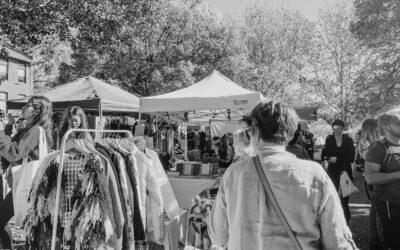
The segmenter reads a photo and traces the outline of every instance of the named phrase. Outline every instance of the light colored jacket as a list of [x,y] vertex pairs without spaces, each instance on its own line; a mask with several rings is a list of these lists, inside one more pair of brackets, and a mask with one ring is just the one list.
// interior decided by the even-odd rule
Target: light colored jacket
[[[318,163],[298,159],[292,154],[285,152],[285,147],[273,144],[261,143],[258,152],[264,171],[267,175],[277,200],[291,228],[295,233],[303,249],[357,249],[352,238],[351,232],[346,223],[338,195],[329,177]],[[267,249],[294,249],[294,246],[271,205],[266,203],[263,187],[253,163],[253,159],[249,158],[233,164],[228,169],[223,176],[218,194],[210,216],[209,227],[210,236],[214,244],[222,246],[227,246],[229,250],[250,249],[262,250]]]

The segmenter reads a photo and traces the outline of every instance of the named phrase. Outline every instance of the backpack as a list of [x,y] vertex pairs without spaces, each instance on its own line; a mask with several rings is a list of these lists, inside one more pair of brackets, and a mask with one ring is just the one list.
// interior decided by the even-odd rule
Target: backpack
[[393,152],[391,147],[387,144],[385,139],[383,139],[376,142],[377,143],[384,147],[385,151],[385,156],[382,164],[380,168],[380,172],[381,171],[387,167],[388,167],[391,161],[393,156]]

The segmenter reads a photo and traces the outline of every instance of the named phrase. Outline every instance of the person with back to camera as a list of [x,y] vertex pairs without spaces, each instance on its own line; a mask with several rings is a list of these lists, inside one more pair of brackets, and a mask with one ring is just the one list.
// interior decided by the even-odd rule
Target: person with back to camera
[[[51,148],[52,142],[51,132],[52,126],[51,118],[52,110],[52,103],[46,98],[42,96],[33,96],[28,101],[26,105],[22,110],[22,117],[27,120],[28,123],[26,128],[19,131],[11,141],[11,139],[0,141],[0,156],[4,157],[9,162],[11,167],[22,164],[23,158],[28,157],[28,162],[31,161],[38,160],[39,156],[39,144],[41,128],[44,130],[48,148]],[[6,249],[11,248],[12,241],[5,232],[4,229],[8,222],[14,215],[12,191],[11,190],[0,204],[0,239]],[[9,185],[12,186],[12,178],[9,178]]]
[[[60,148],[61,141],[66,132],[70,129],[88,129],[88,124],[86,116],[83,109],[77,106],[72,106],[67,108],[63,115],[58,132],[57,141],[57,148]],[[69,136],[69,139],[83,139],[92,140],[92,138],[88,132],[80,132],[74,131],[76,132],[72,132]]]
[[[328,166],[327,170],[328,174],[336,188],[339,192],[340,184],[340,178],[343,171],[346,171],[351,180],[353,180],[353,177],[351,165],[355,159],[355,147],[352,138],[348,135],[343,133],[345,126],[344,122],[341,120],[336,120],[332,123],[333,133],[327,137],[325,143],[324,151],[324,155],[328,160]],[[340,194],[342,206],[345,214],[347,223],[349,223],[351,217],[349,205],[349,197],[342,197]]]
[[257,153],[257,157],[251,157],[232,164],[227,170],[221,180],[217,196],[209,218],[209,230],[212,241],[217,246],[226,247],[230,250],[305,249],[357,249],[352,238],[351,232],[346,223],[338,195],[331,181],[326,173],[318,163],[299,159],[292,154],[285,151],[285,145],[296,129],[297,125],[297,116],[293,110],[280,103],[269,102],[258,104],[244,120],[250,129],[250,141]]
[[365,157],[365,176],[368,184],[373,184],[374,195],[374,199],[378,216],[383,228],[384,239],[387,247],[394,250],[400,249],[400,161],[400,116],[397,112],[392,112],[381,115],[378,119],[378,124],[380,131],[384,138],[374,143],[367,151]]

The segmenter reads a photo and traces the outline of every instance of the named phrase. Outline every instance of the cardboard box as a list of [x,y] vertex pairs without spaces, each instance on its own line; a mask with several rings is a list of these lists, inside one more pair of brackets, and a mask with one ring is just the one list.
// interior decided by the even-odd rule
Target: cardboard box
[[212,174],[212,170],[211,165],[210,163],[203,163],[201,167],[201,175],[206,176],[208,176]]
[[177,171],[181,173],[181,175],[191,176],[195,176],[199,175],[201,171],[201,167],[202,163],[192,162],[184,162],[182,163],[178,163],[177,166]]

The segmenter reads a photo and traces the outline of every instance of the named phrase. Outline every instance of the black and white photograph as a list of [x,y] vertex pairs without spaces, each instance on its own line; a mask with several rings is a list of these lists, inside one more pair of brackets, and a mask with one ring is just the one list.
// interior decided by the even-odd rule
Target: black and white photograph
[[320,250],[400,250],[400,2],[396,0],[0,0],[0,250]]

